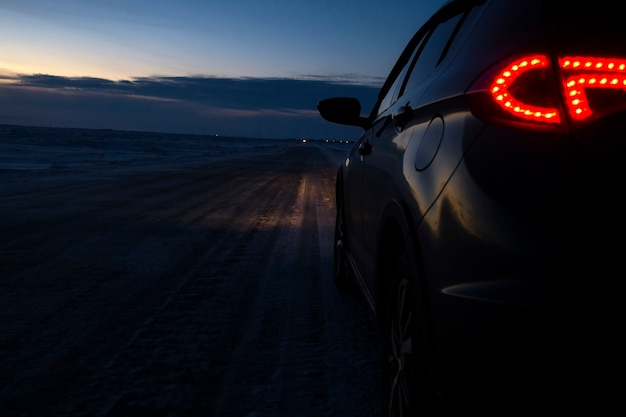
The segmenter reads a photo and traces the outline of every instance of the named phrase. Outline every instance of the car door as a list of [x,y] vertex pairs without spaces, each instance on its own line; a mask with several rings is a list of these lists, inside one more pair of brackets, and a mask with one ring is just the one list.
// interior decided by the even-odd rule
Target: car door
[[415,49],[395,82],[397,86],[388,108],[381,106],[381,110],[373,125],[367,155],[362,156],[361,216],[363,256],[365,276],[373,281],[369,284],[374,286],[375,267],[381,222],[385,209],[393,201],[400,202],[412,198],[406,184],[403,172],[405,152],[411,142],[421,140],[426,128],[437,116],[427,105],[420,100],[424,93],[429,87],[430,81],[439,75],[438,71],[443,64],[446,51],[462,23],[467,10],[461,9],[454,9],[435,16],[426,26],[425,30],[420,31],[412,41]]
[[362,197],[363,162],[361,153],[370,140],[371,131],[366,130],[351,149],[344,163],[343,174],[341,181],[343,188],[343,204],[344,215],[343,220],[345,233],[344,235],[345,243],[351,255],[357,262],[357,268],[360,264],[359,259],[363,258],[362,233],[362,217],[361,213]]
[[422,37],[417,34],[407,46],[398,60],[381,90],[378,101],[371,112],[370,116],[374,121],[371,127],[365,131],[350,152],[345,164],[343,183],[345,200],[344,205],[346,214],[345,223],[347,245],[356,265],[360,278],[364,279],[370,289],[374,279],[370,262],[373,256],[371,247],[366,244],[364,227],[370,227],[371,220],[363,217],[369,215],[371,211],[364,207],[364,202],[371,197],[371,191],[366,189],[369,185],[364,182],[366,177],[371,179],[372,175],[367,173],[371,168],[369,161],[372,150],[372,144],[388,119],[386,115],[390,110],[398,95],[411,61],[415,55]]

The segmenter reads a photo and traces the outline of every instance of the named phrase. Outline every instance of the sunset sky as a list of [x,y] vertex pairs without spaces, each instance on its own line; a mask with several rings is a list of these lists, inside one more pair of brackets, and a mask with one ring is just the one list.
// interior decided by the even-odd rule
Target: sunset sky
[[360,0],[219,1],[203,0],[0,0],[0,124],[12,124],[123,129],[261,137],[314,137],[359,134],[358,128],[340,127],[321,120],[315,109],[317,101],[330,96],[350,94],[362,99],[365,114],[369,111],[378,89],[406,42],[431,13],[443,4],[444,0]]

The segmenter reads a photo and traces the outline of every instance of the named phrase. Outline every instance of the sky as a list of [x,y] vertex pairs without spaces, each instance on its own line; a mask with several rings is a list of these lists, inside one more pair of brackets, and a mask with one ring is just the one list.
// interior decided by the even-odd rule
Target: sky
[[328,97],[350,95],[361,99],[363,115],[369,113],[378,90],[399,54],[415,31],[446,0],[268,0],[264,1],[234,0],[223,1],[201,0],[0,0],[0,124],[135,130],[251,137],[320,138],[359,135],[359,128],[334,125],[322,120],[316,110],[317,101]]

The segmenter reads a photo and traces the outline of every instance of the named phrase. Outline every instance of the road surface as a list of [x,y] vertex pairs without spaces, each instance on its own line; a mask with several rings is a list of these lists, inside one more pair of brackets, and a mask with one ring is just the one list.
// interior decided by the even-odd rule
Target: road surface
[[64,181],[49,181],[24,187],[0,188],[0,412],[3,417],[88,416],[233,416],[379,416],[379,348],[372,318],[363,301],[337,292],[332,284],[332,238],[334,219],[334,180],[339,153],[319,143],[291,143],[278,152],[191,166],[166,165],[161,169]]

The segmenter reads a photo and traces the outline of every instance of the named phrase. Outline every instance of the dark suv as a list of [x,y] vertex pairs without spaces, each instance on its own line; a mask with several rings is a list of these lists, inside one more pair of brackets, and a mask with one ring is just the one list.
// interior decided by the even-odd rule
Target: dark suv
[[600,407],[619,397],[612,379],[621,373],[623,310],[618,283],[623,273],[624,243],[624,190],[626,186],[626,24],[612,2],[596,1],[585,4],[553,1],[462,0],[446,2],[412,37],[386,80],[369,115],[363,117],[358,99],[343,97],[326,99],[317,103],[321,116],[328,121],[362,128],[363,132],[337,171],[334,281],[341,290],[360,290],[378,319],[384,346],[384,415],[405,415],[451,407],[507,413],[515,409]]

